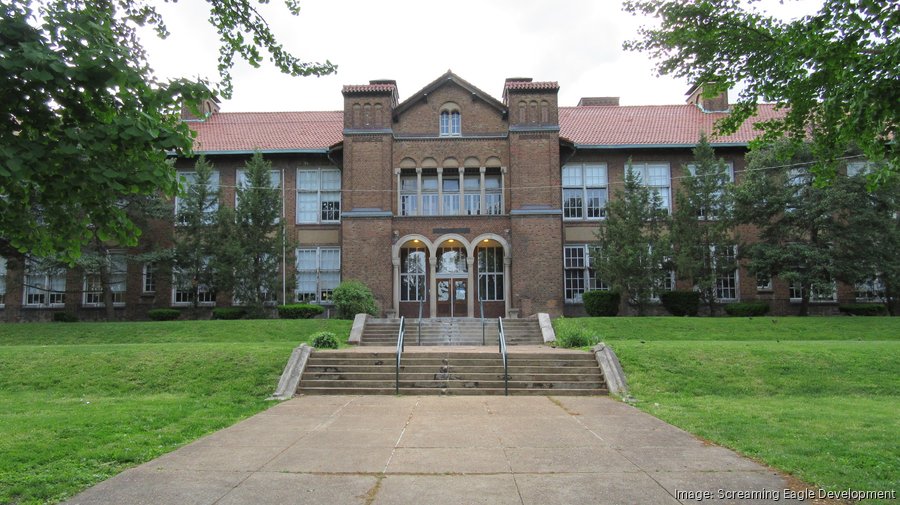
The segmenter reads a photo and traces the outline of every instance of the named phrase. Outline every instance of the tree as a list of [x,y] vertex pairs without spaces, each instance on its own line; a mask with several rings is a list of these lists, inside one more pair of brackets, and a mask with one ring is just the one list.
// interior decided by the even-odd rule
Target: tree
[[741,82],[746,85],[730,115],[718,124],[722,132],[732,132],[756,112],[759,101],[772,101],[785,112],[782,118],[764,122],[762,141],[769,142],[785,136],[797,140],[811,137],[815,164],[811,166],[815,174],[831,176],[848,148],[858,146],[871,161],[887,161],[878,176],[880,180],[899,170],[897,137],[900,132],[900,85],[900,40],[896,37],[900,16],[895,2],[826,0],[819,13],[789,22],[784,22],[756,10],[737,0],[631,0],[624,3],[628,12],[659,17],[660,26],[640,28],[641,39],[625,42],[625,49],[648,52],[656,61],[659,74],[686,78],[693,82],[708,83],[707,96],[714,96]]
[[891,315],[896,315],[896,304],[900,297],[900,248],[900,176],[896,175],[887,179],[879,186],[870,191],[867,187],[867,178],[864,171],[849,177],[836,179],[834,184],[843,195],[834,219],[836,242],[834,259],[838,278],[850,284],[867,284],[875,295],[880,297]]
[[217,276],[217,287],[231,291],[235,299],[248,306],[250,310],[258,312],[266,302],[274,301],[281,287],[279,275],[284,238],[280,174],[273,174],[271,164],[257,151],[245,165],[243,180],[236,187],[237,203],[236,208],[221,207],[217,216],[218,242],[212,263]]
[[676,204],[672,226],[672,237],[673,255],[678,277],[690,281],[699,292],[701,301],[709,307],[710,315],[714,315],[720,277],[736,269],[731,232],[733,225],[733,207],[732,186],[727,166],[723,160],[717,158],[705,135],[701,135],[698,145],[693,149],[694,157],[693,170],[684,167],[685,174],[675,198]]
[[186,177],[185,184],[179,196],[176,212],[176,224],[174,232],[174,249],[173,280],[178,290],[188,292],[192,306],[197,308],[202,294],[210,292],[215,293],[217,289],[213,259],[220,241],[215,225],[215,217],[220,197],[218,190],[212,191],[213,167],[202,155],[195,164],[194,173]]
[[668,236],[665,232],[668,219],[660,196],[642,184],[641,175],[634,171],[629,160],[625,173],[624,190],[616,192],[616,197],[609,202],[607,209],[607,218],[596,233],[601,246],[593,252],[592,259],[599,277],[609,284],[612,290],[619,291],[628,302],[637,309],[639,315],[643,315],[652,299],[664,289],[664,279],[668,276],[669,250]]
[[[192,134],[179,117],[184,103],[192,106],[214,95],[205,79],[160,81],[154,78],[136,34],[138,26],[150,25],[163,38],[168,32],[156,9],[143,0],[4,0],[0,5],[0,241],[0,255],[60,256],[71,264],[94,236],[126,246],[135,244],[141,231],[117,203],[125,195],[175,194],[178,186],[175,171],[166,161],[169,155],[184,156],[191,152]],[[230,69],[237,55],[258,67],[264,49],[278,68],[292,75],[324,75],[336,70],[332,63],[304,63],[283,49],[249,0],[208,0],[211,8],[210,21],[220,35],[219,69],[221,80],[217,93],[227,98],[231,91]],[[297,0],[285,0],[291,14],[298,14]]]
[[755,225],[759,240],[741,246],[741,257],[748,259],[748,268],[754,275],[766,277],[776,276],[792,284],[801,301],[800,315],[807,315],[810,300],[813,295],[831,295],[838,272],[835,263],[835,234],[833,225],[838,202],[846,198],[841,186],[816,186],[809,169],[815,162],[810,145],[784,141],[765,149],[752,151],[747,157],[747,170],[744,179],[735,192],[737,222]]

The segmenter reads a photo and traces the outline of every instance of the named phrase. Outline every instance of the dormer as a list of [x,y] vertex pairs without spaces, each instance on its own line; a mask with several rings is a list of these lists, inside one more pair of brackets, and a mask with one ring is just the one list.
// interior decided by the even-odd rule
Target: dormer
[[728,97],[728,90],[726,89],[710,97],[704,96],[706,90],[710,89],[713,84],[707,83],[699,83],[692,86],[686,94],[687,98],[687,103],[695,105],[704,112],[728,112],[730,109]]
[[212,97],[202,100],[197,107],[199,115],[192,111],[190,107],[185,104],[182,107],[181,117],[183,121],[205,121],[220,111],[219,100],[213,96]]
[[344,130],[389,130],[391,126],[391,117],[398,102],[398,94],[396,80],[372,80],[366,85],[345,85],[342,90],[344,98]]
[[559,121],[558,114],[558,96],[559,84],[554,81],[536,82],[529,78],[515,77],[506,79],[503,92],[503,100],[510,111],[510,127],[532,127],[536,128],[552,126],[558,126]]

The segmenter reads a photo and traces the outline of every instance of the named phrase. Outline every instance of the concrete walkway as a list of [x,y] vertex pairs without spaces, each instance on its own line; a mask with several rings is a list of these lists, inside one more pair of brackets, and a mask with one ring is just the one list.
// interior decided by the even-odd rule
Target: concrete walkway
[[[775,472],[725,449],[706,444],[691,435],[627,405],[605,397],[479,397],[307,396],[290,400],[242,422],[105,481],[66,502],[73,504],[224,505],[247,504],[492,504],[643,504],[699,503],[696,493],[676,499],[678,492],[711,492],[702,503],[794,503],[782,494],[789,484]],[[727,492],[756,492],[769,499],[713,499]]]

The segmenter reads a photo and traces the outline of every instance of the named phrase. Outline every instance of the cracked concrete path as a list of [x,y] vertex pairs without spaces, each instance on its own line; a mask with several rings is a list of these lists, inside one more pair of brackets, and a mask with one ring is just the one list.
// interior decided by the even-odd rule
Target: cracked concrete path
[[[659,504],[702,503],[794,503],[783,494],[790,484],[778,473],[726,449],[712,445],[636,409],[606,397],[481,397],[303,396],[274,406],[266,411],[92,487],[70,500],[68,504],[228,505],[251,504],[385,504]],[[754,495],[723,494],[753,491]]]

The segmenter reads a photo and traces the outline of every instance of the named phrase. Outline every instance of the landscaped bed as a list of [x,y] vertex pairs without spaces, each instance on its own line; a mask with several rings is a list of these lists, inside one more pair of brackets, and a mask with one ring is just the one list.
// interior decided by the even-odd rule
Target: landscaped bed
[[637,407],[686,430],[789,473],[815,486],[830,490],[897,490],[900,473],[900,453],[897,442],[900,436],[900,318],[763,318],[603,318],[561,319],[554,322],[559,333],[585,331],[609,344],[619,355]]
[[170,451],[205,434],[235,423],[272,405],[264,399],[272,393],[291,349],[319,330],[334,331],[346,346],[350,321],[300,320],[268,320],[264,321],[179,321],[151,323],[0,324],[0,503],[55,503],[126,469]]

